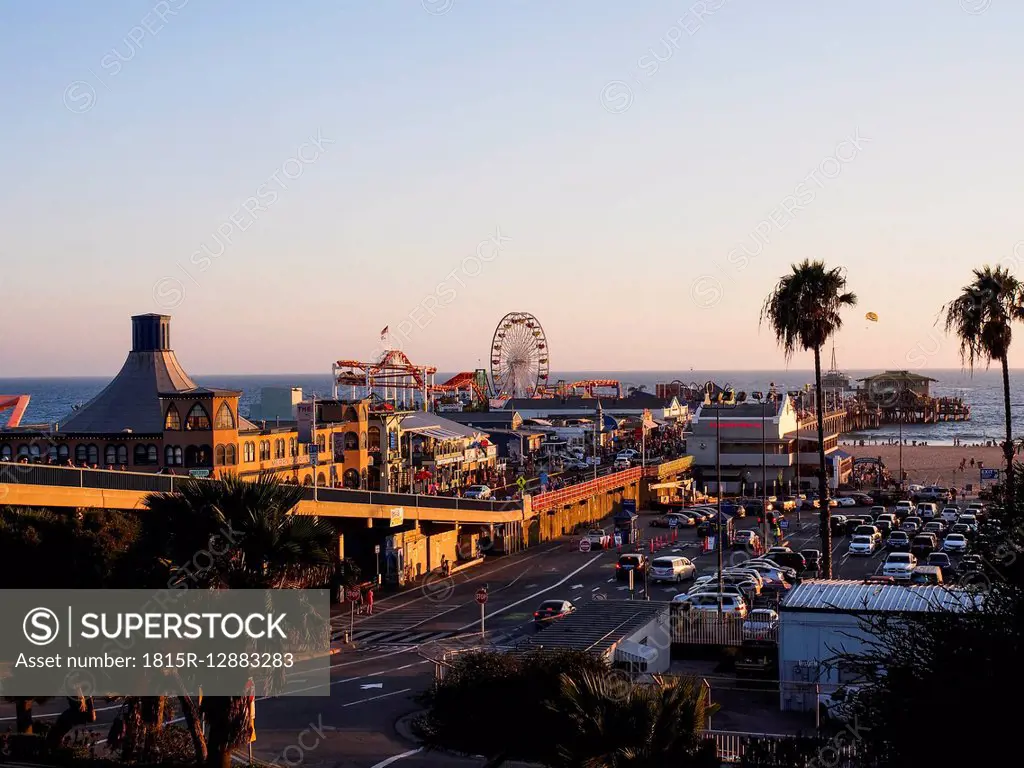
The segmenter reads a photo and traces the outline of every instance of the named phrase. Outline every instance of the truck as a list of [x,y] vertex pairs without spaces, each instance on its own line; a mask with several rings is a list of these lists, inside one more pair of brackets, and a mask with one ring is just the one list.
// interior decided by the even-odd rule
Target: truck
[[612,538],[604,528],[592,528],[581,538],[588,541],[593,549],[606,549],[611,547],[612,542]]

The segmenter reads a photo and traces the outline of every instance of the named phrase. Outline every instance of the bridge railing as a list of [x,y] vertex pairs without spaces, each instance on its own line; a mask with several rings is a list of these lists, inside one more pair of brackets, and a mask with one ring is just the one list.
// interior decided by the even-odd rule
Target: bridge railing
[[571,504],[599,493],[617,489],[639,480],[644,472],[640,466],[603,475],[597,478],[563,488],[558,490],[532,496],[532,508],[536,511],[544,511],[557,508],[567,504]]
[[[0,462],[0,483],[113,490],[133,491],[146,493],[159,492],[173,492],[183,482],[196,479],[189,477],[111,470],[89,469],[8,462]],[[486,500],[426,495],[388,493],[375,491],[328,488],[317,488],[316,499],[327,502],[356,503],[385,506],[495,512],[504,512],[523,509],[522,500],[510,501]],[[314,489],[310,486],[303,486],[303,498],[310,500],[314,499]]]

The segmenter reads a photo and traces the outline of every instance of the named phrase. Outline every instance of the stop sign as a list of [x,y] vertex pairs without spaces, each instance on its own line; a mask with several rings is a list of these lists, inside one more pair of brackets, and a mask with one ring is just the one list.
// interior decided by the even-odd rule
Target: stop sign
[[355,601],[359,599],[360,595],[360,590],[355,587],[349,587],[346,592],[347,599],[351,601]]
[[488,593],[485,588],[481,588],[476,591],[475,599],[478,603],[482,605],[486,603],[488,599]]
[[591,544],[590,540],[585,538],[580,540],[579,547],[580,552],[585,553],[591,551]]

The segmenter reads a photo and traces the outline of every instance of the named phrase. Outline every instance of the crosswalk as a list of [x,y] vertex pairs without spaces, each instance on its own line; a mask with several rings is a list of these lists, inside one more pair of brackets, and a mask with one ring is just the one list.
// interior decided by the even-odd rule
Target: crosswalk
[[352,638],[354,642],[366,646],[399,646],[414,647],[447,639],[455,635],[456,631],[434,631],[430,632],[404,631],[390,631],[356,630]]
[[[391,630],[410,630],[461,606],[456,603],[437,603],[426,601],[382,609],[378,607],[372,615],[358,614],[354,617],[354,629],[359,629],[382,631]],[[332,626],[337,629],[348,629],[351,615],[342,613],[332,617]]]

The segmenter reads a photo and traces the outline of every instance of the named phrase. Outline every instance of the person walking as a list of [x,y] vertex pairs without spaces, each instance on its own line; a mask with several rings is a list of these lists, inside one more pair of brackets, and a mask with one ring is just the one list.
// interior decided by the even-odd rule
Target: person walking
[[367,590],[366,597],[366,603],[367,615],[373,615],[374,592],[372,586]]

